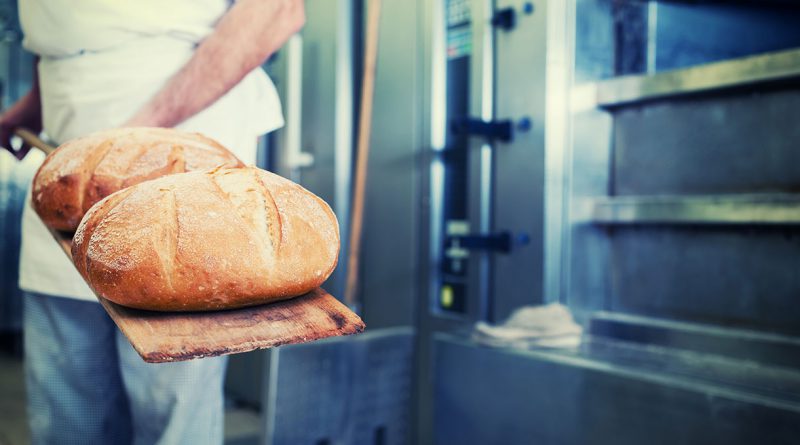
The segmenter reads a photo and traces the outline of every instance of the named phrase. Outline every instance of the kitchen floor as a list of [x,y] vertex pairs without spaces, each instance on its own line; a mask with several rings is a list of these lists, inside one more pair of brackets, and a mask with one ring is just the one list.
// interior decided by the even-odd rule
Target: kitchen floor
[[27,424],[27,418],[25,410],[25,392],[22,360],[0,352],[0,414],[0,445],[17,445],[28,444],[30,440]]
[[[26,445],[30,443],[25,406],[26,402],[22,360],[0,350],[0,445]],[[258,413],[250,409],[238,407],[231,403],[226,407],[225,426],[225,445],[254,445],[258,443],[259,425],[259,417]]]

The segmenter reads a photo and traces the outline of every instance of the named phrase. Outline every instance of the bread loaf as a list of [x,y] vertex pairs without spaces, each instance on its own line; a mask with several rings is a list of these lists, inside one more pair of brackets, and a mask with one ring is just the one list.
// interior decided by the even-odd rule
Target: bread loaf
[[336,266],[339,247],[338,223],[329,206],[315,195],[287,179],[253,167],[249,167],[172,175],[141,183],[113,194],[91,208],[82,221],[74,237],[72,251],[74,263],[96,294],[124,306],[159,311],[199,311],[235,308],[289,298],[303,294],[321,285]]
[[122,128],[99,132],[67,142],[47,157],[34,178],[32,193],[33,206],[45,224],[53,229],[72,232],[76,229],[84,214],[91,206],[112,193],[143,181],[174,173],[207,169],[222,166],[236,167],[243,165],[232,153],[215,141],[199,134],[160,128]]

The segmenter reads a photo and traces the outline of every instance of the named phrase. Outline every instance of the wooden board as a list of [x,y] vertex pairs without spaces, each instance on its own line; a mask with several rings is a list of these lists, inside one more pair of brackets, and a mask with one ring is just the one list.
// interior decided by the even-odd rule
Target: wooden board
[[[223,311],[199,312],[158,312],[141,310],[124,307],[98,296],[99,301],[134,348],[146,362],[155,363],[180,361],[242,352],[288,344],[307,342],[324,338],[359,333],[366,327],[361,319],[335,298],[320,287],[303,296],[266,305]],[[55,238],[67,254],[71,258],[71,239],[65,234],[53,232]]]

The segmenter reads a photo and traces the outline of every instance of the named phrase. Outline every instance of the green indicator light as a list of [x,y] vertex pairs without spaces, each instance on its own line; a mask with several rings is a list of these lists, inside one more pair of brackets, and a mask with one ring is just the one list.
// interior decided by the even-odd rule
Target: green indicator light
[[440,298],[440,303],[443,308],[448,308],[452,307],[454,299],[453,289],[450,285],[445,285],[441,287]]

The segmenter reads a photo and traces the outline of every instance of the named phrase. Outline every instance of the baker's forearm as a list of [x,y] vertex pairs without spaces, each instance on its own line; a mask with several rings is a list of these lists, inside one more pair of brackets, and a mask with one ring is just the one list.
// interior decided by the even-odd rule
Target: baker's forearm
[[34,75],[31,89],[16,102],[7,109],[0,113],[0,147],[7,149],[18,158],[22,159],[28,151],[29,148],[24,143],[22,148],[18,151],[13,150],[11,140],[14,130],[20,128],[24,128],[32,131],[36,133],[40,132],[42,128],[42,116],[37,64],[38,62],[38,56],[34,63]]
[[303,0],[239,0],[223,17],[212,34],[202,42],[189,62],[140,110],[127,122],[126,126],[150,126],[171,127],[177,125],[215,102],[278,49],[295,33],[301,28],[305,20]]

